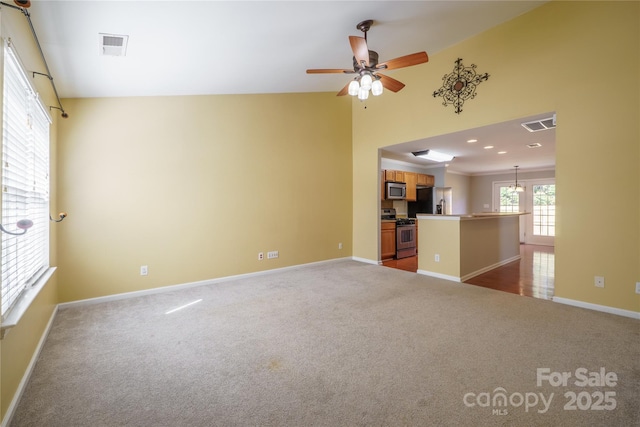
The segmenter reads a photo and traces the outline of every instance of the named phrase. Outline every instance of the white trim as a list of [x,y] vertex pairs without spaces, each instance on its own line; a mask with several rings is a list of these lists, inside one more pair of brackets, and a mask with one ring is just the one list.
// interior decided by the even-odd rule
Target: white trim
[[[502,175],[509,174],[513,173],[513,168],[508,170],[500,170],[474,173],[470,176],[483,176]],[[545,172],[552,171],[555,173],[556,168],[554,164],[554,166],[541,167],[537,168],[521,169],[518,170],[524,173]]]
[[58,305],[56,305],[34,352],[22,378],[18,386],[11,402],[0,425],[2,427],[6,427],[10,425],[12,418],[22,396],[31,376],[45,342],[48,336],[58,310]]
[[507,264],[521,259],[521,255],[517,255],[499,262],[489,266],[484,267],[480,269],[466,275],[462,276],[460,280],[463,282],[486,272],[502,266]]
[[417,272],[419,274],[437,278],[443,279],[460,283],[461,281],[460,277],[452,276],[434,272],[425,270],[422,270],[418,269]]
[[361,262],[369,264],[378,265],[382,265],[382,261],[377,261],[359,257],[353,256],[350,258],[355,261]]
[[70,307],[91,305],[106,302],[115,301],[143,296],[156,294],[207,285],[216,284],[238,279],[262,276],[270,274],[302,268],[310,266],[351,260],[351,257],[344,257],[285,267],[255,272],[199,281],[153,288],[145,290],[128,292],[68,302],[58,304],[59,309],[63,310]]
[[622,309],[601,305],[586,302],[558,297],[554,296],[551,301],[563,304],[587,309],[593,310],[621,316],[628,317],[640,320],[640,312]]
[[18,299],[13,307],[9,311],[0,328],[0,339],[3,339],[8,330],[13,327],[16,326],[40,292],[48,282],[55,271],[57,267],[49,267],[37,280],[32,286],[26,288],[23,294]]

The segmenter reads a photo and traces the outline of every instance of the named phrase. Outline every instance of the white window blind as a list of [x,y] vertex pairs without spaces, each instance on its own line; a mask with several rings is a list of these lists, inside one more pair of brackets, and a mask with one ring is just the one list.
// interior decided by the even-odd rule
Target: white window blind
[[39,278],[49,267],[49,134],[50,118],[30,84],[10,41],[6,40],[4,44],[3,115],[2,174],[2,202],[1,221],[6,230],[20,232],[16,225],[19,220],[26,219],[33,221],[33,225],[25,234],[16,236],[2,232],[1,293],[1,313],[3,320],[7,313],[25,290]]

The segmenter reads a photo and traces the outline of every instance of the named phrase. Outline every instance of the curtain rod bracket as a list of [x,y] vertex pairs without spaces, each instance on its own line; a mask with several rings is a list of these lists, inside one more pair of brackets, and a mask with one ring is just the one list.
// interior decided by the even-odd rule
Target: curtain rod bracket
[[34,71],[32,71],[33,76],[35,79],[35,75],[39,75],[47,77],[50,81],[53,81],[53,77],[47,74]]
[[58,214],[59,218],[60,219],[53,219],[50,214],[50,217],[49,215],[50,221],[56,222],[60,222],[66,218],[68,216],[66,212],[61,212]]
[[69,116],[67,112],[63,109],[59,107],[51,106],[49,106],[50,110],[53,109],[60,110],[61,112],[61,117],[66,118],[70,117]]

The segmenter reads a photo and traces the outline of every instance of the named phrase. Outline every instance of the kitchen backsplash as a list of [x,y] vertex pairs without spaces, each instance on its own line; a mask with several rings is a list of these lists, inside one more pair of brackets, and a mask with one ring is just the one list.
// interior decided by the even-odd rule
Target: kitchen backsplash
[[406,218],[408,215],[408,205],[406,200],[381,200],[381,208],[394,208],[396,211],[396,217],[401,218]]
[[406,200],[393,200],[392,203],[393,203],[393,207],[396,211],[396,217],[401,218],[406,218],[408,215],[408,205]]

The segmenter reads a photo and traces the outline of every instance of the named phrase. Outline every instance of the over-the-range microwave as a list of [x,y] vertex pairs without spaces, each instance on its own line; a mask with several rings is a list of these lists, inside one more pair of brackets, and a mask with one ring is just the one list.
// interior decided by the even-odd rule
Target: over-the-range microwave
[[390,182],[386,182],[385,195],[386,199],[398,200],[402,200],[406,199],[406,183]]

